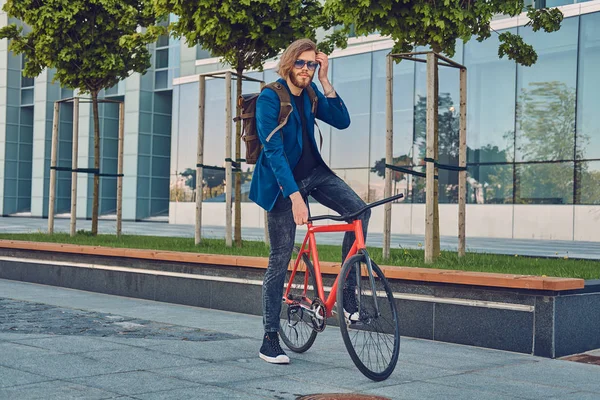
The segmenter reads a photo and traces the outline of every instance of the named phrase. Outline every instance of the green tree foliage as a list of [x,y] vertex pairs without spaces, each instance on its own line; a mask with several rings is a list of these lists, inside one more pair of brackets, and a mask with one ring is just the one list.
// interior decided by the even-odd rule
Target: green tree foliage
[[[27,25],[27,30],[14,24],[0,28],[0,38],[10,39],[9,49],[16,54],[25,54],[27,60],[23,73],[29,77],[36,77],[46,68],[52,68],[56,71],[54,80],[59,82],[63,87],[78,89],[81,94],[91,94],[93,102],[95,146],[94,157],[94,168],[100,169],[98,102],[99,91],[113,86],[134,72],[144,73],[150,66],[150,54],[146,45],[155,41],[164,28],[156,26],[157,20],[151,0],[8,0],[2,9],[10,16],[18,19]],[[92,216],[92,234],[97,235],[99,175],[94,178],[94,194]]]
[[[491,19],[497,15],[515,16],[526,10],[533,31],[541,29],[547,32],[558,31],[564,15],[556,8],[546,9],[535,9],[530,6],[525,7],[523,0],[417,0],[413,1],[401,0],[326,0],[325,7],[326,13],[340,19],[346,27],[352,26],[357,35],[365,35],[375,32],[391,37],[395,42],[393,53],[410,53],[415,46],[430,46],[435,51],[444,53],[450,56],[454,55],[456,40],[461,39],[466,42],[474,35],[479,42],[491,37]],[[525,43],[520,36],[507,32],[499,35],[500,45],[498,53],[500,57],[506,56],[510,59],[527,66],[534,64],[538,57],[532,46]]]
[[[293,41],[300,38],[309,38],[316,40],[316,28],[330,29],[334,24],[334,18],[324,15],[321,0],[220,0],[192,0],[188,1],[170,0],[154,0],[157,10],[164,14],[172,13],[178,16],[178,20],[170,25],[170,29],[176,37],[184,37],[189,47],[198,45],[234,68],[239,77],[247,69],[262,70],[263,62],[276,56]],[[241,195],[242,173],[238,170],[235,181],[235,229],[234,234],[236,245],[241,247]],[[337,31],[328,36],[319,46],[320,51],[332,52],[334,45],[345,46],[345,32]],[[241,160],[241,126],[239,121],[236,126],[235,155],[236,160]],[[242,79],[237,79],[236,93],[238,97],[242,94]],[[239,106],[236,115],[240,115]]]

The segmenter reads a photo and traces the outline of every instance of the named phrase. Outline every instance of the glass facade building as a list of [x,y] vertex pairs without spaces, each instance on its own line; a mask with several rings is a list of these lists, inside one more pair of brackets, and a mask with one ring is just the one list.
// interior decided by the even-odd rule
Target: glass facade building
[[[485,41],[458,42],[453,59],[467,67],[467,132],[468,182],[467,235],[476,236],[600,240],[600,233],[591,232],[600,221],[600,115],[595,108],[600,104],[600,78],[596,72],[600,61],[600,0],[579,3],[545,0],[545,6],[560,6],[566,16],[561,29],[555,33],[533,32],[522,17],[498,19],[491,24],[499,34],[507,30],[520,35],[538,51],[538,61],[529,68],[505,59],[498,59],[498,34]],[[125,191],[124,198],[125,219],[139,219],[168,214],[170,223],[194,224],[195,176],[198,117],[198,74],[228,69],[206,51],[188,47],[173,38],[162,37],[153,49],[153,68],[143,76],[133,76],[106,93],[107,97],[124,99],[126,103]],[[386,56],[393,42],[377,35],[365,38],[352,38],[349,48],[335,51],[330,58],[330,80],[349,108],[352,124],[341,132],[322,123],[324,160],[368,202],[383,198],[385,159]],[[0,152],[4,173],[2,215],[31,211],[32,215],[46,216],[34,211],[37,197],[30,159],[36,155],[35,112],[34,91],[43,84],[48,94],[51,83],[17,78],[22,61],[9,55],[4,65],[9,75],[5,109],[7,117],[4,154]],[[405,60],[394,65],[394,164],[424,172],[426,96],[426,65]],[[223,225],[225,209],[224,163],[225,157],[225,88],[223,79],[207,79],[204,164],[218,167],[204,170],[203,198],[206,203],[204,224]],[[439,160],[445,164],[458,165],[459,73],[453,68],[439,67]],[[393,175],[393,192],[403,192],[406,200],[393,206],[393,233],[422,233],[424,228],[425,179],[396,171]],[[439,186],[442,234],[455,234],[458,172],[439,170]],[[104,106],[103,164],[116,166],[115,111]],[[246,198],[253,167],[242,163],[243,226],[262,226],[262,212]],[[107,179],[103,182],[101,212],[110,214],[115,208],[115,183]],[[59,178],[58,213],[68,209],[69,177]],[[264,71],[246,74],[268,82],[276,80],[275,62],[267,62]],[[69,147],[69,110],[64,111],[64,146]],[[259,91],[257,83],[244,82],[244,93]],[[381,230],[382,220],[374,213],[373,229]],[[60,161],[70,165],[70,152],[65,151]],[[51,119],[51,103],[47,95],[47,116]],[[72,95],[60,90],[52,98]],[[51,131],[51,120],[46,119],[46,133]],[[49,155],[49,142],[46,134],[45,152]],[[91,197],[91,176],[86,197]],[[47,182],[42,197],[47,202]]]

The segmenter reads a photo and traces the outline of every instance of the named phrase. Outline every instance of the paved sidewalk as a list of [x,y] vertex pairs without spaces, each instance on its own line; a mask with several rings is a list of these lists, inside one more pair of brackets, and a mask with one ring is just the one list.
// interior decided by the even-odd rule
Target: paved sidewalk
[[[467,237],[467,251],[501,254],[550,257],[563,257],[593,259],[600,260],[600,242],[520,239],[510,239]],[[161,222],[123,222],[123,234],[184,237],[194,237],[195,229],[193,225],[178,225]],[[47,219],[20,217],[0,217],[0,233],[14,233],[47,232]],[[424,243],[424,235],[391,234],[391,248],[420,248]],[[214,238],[225,238],[224,226],[203,226],[202,231],[203,237]],[[264,240],[264,229],[254,228],[242,228],[242,238],[249,240]],[[457,237],[442,236],[440,242],[441,250],[457,251],[458,241]],[[330,233],[319,236],[319,243],[340,245],[342,240],[342,234],[336,233]],[[99,220],[99,232],[105,234],[114,234],[116,230],[116,222],[109,220]],[[55,221],[55,232],[70,232],[70,220],[58,217]],[[371,246],[382,247],[383,234],[374,232],[369,232],[367,244]],[[77,220],[77,229],[91,230],[91,220]],[[297,230],[296,240],[301,243],[306,231],[301,228]]]
[[354,392],[384,396],[394,399],[600,399],[600,366],[545,359],[520,354],[406,338],[402,339],[400,359],[396,370],[388,380],[378,383],[368,380],[355,368],[346,351],[337,327],[328,327],[318,338],[313,348],[304,354],[290,354],[293,362],[287,366],[270,365],[257,358],[262,328],[260,317],[106,295],[0,279],[0,399],[285,399],[294,399],[306,394]]

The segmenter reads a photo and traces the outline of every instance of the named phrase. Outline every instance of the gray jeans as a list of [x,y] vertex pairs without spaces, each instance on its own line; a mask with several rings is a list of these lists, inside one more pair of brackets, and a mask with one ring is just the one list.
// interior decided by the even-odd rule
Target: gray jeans
[[[266,332],[277,332],[279,328],[282,303],[283,289],[287,268],[293,251],[296,229],[296,225],[293,218],[291,199],[282,197],[281,193],[273,209],[268,214],[268,228],[270,239],[270,252],[268,268],[265,274],[262,291],[263,311],[263,324]],[[354,212],[365,206],[365,202],[340,178],[334,174],[327,168],[319,166],[307,177],[297,183],[302,196],[306,197],[308,193],[318,202],[342,215]],[[346,232],[342,244],[342,262],[344,261],[355,239],[355,232]],[[366,241],[368,223],[371,214],[370,210],[366,210],[359,218],[362,220],[363,234]],[[356,276],[354,274],[350,274],[349,279]]]

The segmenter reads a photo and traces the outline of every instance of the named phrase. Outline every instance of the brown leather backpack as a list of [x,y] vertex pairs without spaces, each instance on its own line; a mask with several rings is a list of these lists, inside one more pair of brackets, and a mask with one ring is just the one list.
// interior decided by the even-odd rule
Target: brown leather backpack
[[[238,104],[241,108],[241,115],[232,119],[235,121],[241,120],[243,125],[241,138],[245,142],[246,148],[245,162],[248,164],[256,164],[262,149],[262,145],[259,140],[256,123],[256,103],[260,93],[254,93],[250,94],[243,94],[238,99]],[[280,108],[278,120],[278,126],[267,136],[266,140],[270,141],[271,137],[286,124],[293,110],[289,93],[285,87],[279,82],[272,82],[261,89],[269,88],[275,91],[279,97],[280,103]],[[309,84],[306,88],[312,107],[312,113],[316,114],[318,102],[318,98],[313,88]],[[322,147],[322,135],[319,128],[321,144]],[[282,130],[280,133],[283,139]]]

